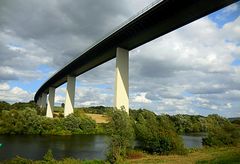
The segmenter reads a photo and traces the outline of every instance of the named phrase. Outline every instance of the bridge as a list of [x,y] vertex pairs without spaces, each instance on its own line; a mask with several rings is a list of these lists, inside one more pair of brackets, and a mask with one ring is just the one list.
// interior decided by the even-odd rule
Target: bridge
[[76,77],[116,57],[115,93],[114,100],[114,107],[119,109],[122,108],[129,114],[129,86],[128,82],[129,70],[129,51],[150,41],[185,25],[235,2],[239,0],[164,0],[160,1],[158,0],[153,3],[126,22],[118,27],[117,29],[110,33],[104,38],[89,48],[78,57],[69,63],[47,80],[38,90],[35,95],[34,100],[41,108],[47,108],[46,117],[53,117],[52,110],[53,112],[55,93],[55,89],[61,85],[67,82],[66,93],[66,97],[64,111],[64,117],[72,113],[73,113],[74,105],[75,87]]

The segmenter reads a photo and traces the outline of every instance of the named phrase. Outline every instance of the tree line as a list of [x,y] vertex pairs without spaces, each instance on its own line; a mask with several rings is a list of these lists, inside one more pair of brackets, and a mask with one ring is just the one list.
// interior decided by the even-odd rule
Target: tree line
[[[225,146],[236,145],[239,143],[240,135],[240,122],[235,120],[232,124],[228,119],[215,114],[205,117],[201,116],[183,115],[177,115],[173,116],[167,115],[158,115],[146,109],[130,110],[129,116],[123,111],[108,107],[100,107],[80,108],[75,110],[74,113],[65,118],[61,117],[49,118],[43,116],[44,112],[36,106],[34,102],[26,103],[18,103],[11,105],[5,102],[0,102],[0,134],[27,134],[50,135],[92,134],[108,134],[111,138],[111,142],[109,145],[109,149],[108,160],[112,163],[123,161],[129,150],[133,148],[133,141],[136,140],[140,142],[136,147],[149,153],[166,154],[184,154],[187,152],[184,147],[182,139],[179,134],[201,132],[207,133],[207,136],[203,140],[203,144],[206,146]],[[105,114],[109,116],[110,122],[106,124],[96,124],[96,122],[84,114],[86,113],[92,113]]]

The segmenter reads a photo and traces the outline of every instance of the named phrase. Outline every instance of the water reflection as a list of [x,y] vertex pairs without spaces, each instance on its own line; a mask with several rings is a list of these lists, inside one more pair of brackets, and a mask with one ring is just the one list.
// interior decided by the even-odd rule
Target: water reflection
[[[109,141],[109,136],[99,135],[84,135],[62,136],[34,136],[28,135],[16,136],[12,136],[0,135],[0,143],[4,144],[0,149],[0,160],[10,159],[18,155],[27,158],[36,160],[37,159],[41,159],[47,151],[49,149],[51,149],[55,158],[57,159],[61,159],[65,157],[73,157],[77,159],[106,159],[107,146]],[[202,139],[204,136],[204,134],[200,134],[196,135],[191,134],[189,135],[183,135],[182,137],[186,148],[191,148],[202,147]],[[137,140],[134,145],[137,146]]]
[[49,149],[51,149],[55,158],[57,159],[61,159],[65,157],[73,157],[79,159],[105,159],[105,155],[107,150],[107,143],[108,137],[103,135],[86,135],[64,136],[29,136],[0,136],[0,143],[4,144],[0,149],[0,160],[8,159],[16,156],[17,155],[28,158],[33,159],[41,159],[47,151]]
[[183,139],[184,145],[187,148],[201,148],[203,146],[202,143],[202,138],[203,138],[207,135],[204,133],[197,133],[193,134],[189,134],[181,135],[182,139]]

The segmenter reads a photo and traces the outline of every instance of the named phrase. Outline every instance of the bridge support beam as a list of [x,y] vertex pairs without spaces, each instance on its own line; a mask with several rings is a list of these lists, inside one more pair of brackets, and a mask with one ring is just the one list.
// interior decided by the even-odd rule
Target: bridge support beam
[[46,108],[46,107],[47,93],[42,93],[41,99],[41,103],[40,108]]
[[53,118],[54,103],[55,95],[55,88],[51,87],[49,89],[49,93],[47,101],[48,105],[47,106],[46,117]]
[[129,115],[129,54],[128,50],[123,49],[121,48],[117,48],[116,51],[116,66],[115,85],[115,91],[114,106],[118,109],[124,109]]
[[75,88],[76,77],[71,76],[67,76],[67,82],[66,97],[64,111],[64,117],[68,116],[69,114],[73,113],[74,105]]
[[40,95],[37,101],[37,104],[40,108],[41,104],[41,97]]

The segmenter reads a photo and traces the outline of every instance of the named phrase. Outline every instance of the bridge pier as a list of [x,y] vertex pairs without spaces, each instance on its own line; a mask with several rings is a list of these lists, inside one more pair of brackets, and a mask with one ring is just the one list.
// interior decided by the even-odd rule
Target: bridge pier
[[46,108],[46,107],[47,93],[42,93],[41,100],[40,108]]
[[74,102],[75,90],[76,77],[71,76],[67,76],[67,81],[66,96],[64,111],[64,117],[68,116],[69,114],[73,113],[74,106]]
[[51,87],[49,89],[49,95],[47,101],[48,106],[47,104],[47,106],[46,117],[53,118],[54,103],[55,95],[55,88]]
[[129,54],[128,50],[123,49],[118,47],[116,50],[116,65],[115,84],[115,92],[114,105],[117,109],[121,109],[123,108],[129,115]]
[[40,95],[37,101],[37,104],[40,108],[41,104],[41,97]]

